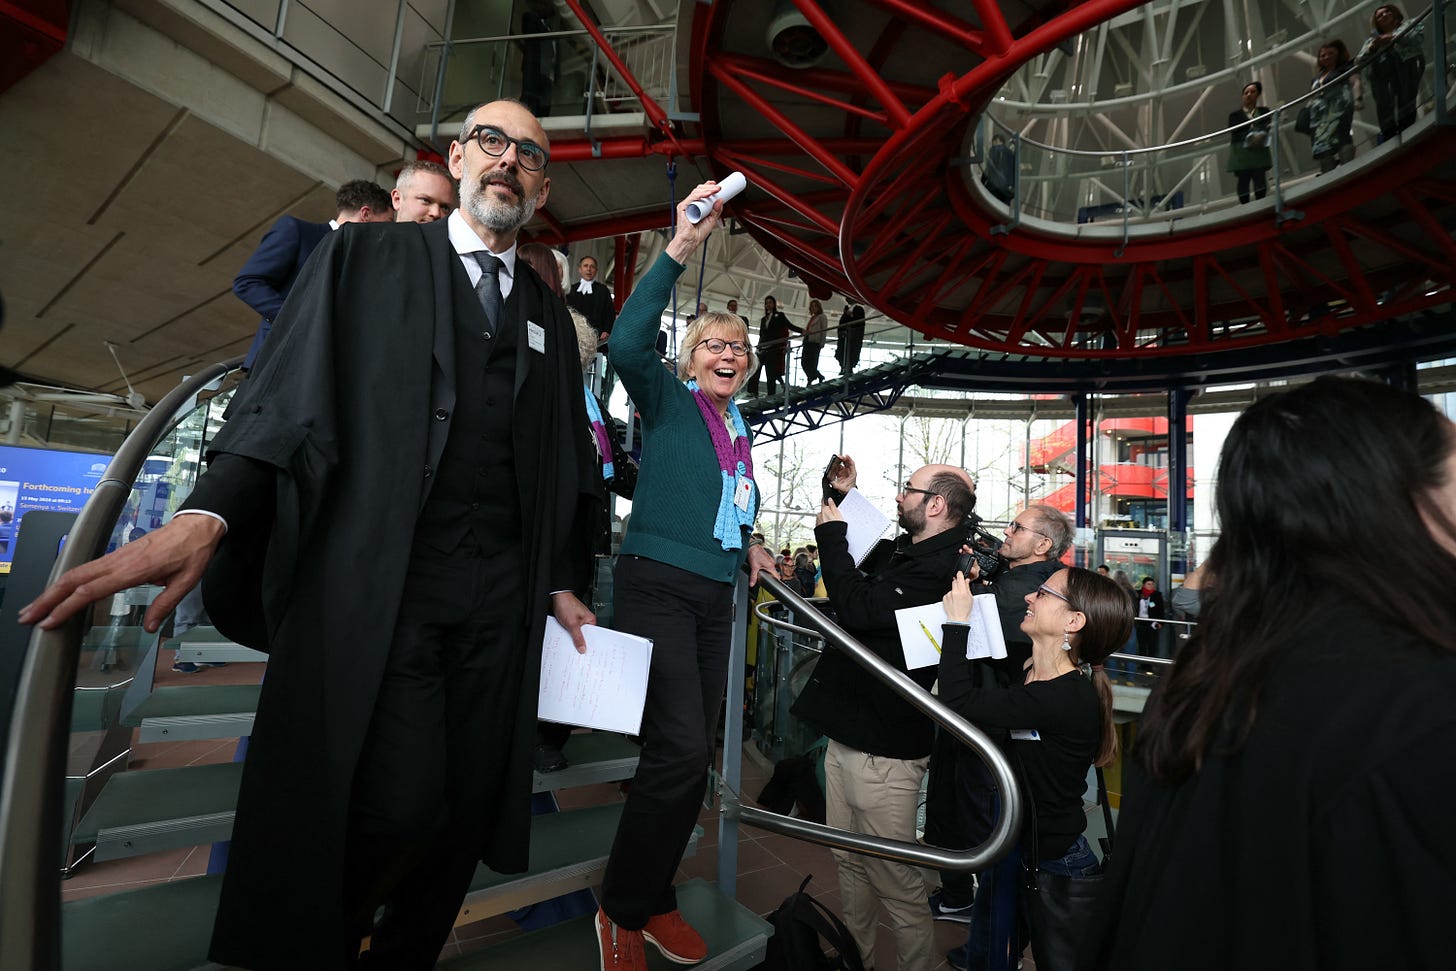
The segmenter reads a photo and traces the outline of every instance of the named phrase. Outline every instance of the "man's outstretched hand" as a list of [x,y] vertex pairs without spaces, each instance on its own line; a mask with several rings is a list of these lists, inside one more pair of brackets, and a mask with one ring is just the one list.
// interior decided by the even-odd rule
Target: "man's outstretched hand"
[[99,559],[67,571],[18,613],[18,622],[48,630],[58,626],[93,603],[114,593],[145,583],[161,585],[165,588],[147,609],[142,623],[147,632],[155,632],[181,599],[199,582],[204,569],[227,529],[222,522],[208,515],[179,515],[167,524]]

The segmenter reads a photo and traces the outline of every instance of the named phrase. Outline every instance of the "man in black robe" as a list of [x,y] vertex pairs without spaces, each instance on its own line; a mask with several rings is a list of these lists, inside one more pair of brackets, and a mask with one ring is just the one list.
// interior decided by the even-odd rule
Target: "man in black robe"
[[479,860],[504,873],[525,870],[541,637],[548,609],[581,642],[580,626],[594,618],[572,591],[583,589],[585,483],[590,469],[575,336],[564,305],[515,254],[516,234],[548,194],[546,135],[518,102],[495,102],[473,110],[450,154],[451,172],[462,179],[462,210],[438,223],[348,226],[324,240],[296,285],[186,507],[165,527],[61,578],[24,613],[24,622],[53,627],[94,599],[147,580],[165,585],[143,622],[152,631],[202,575],[209,612],[228,636],[272,651],[245,771],[211,953],[216,962],[253,968],[433,967]]

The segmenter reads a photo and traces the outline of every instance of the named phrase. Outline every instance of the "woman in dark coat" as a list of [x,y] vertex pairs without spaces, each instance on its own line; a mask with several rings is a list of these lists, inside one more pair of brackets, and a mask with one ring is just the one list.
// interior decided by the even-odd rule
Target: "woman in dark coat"
[[1241,203],[1249,202],[1251,186],[1255,198],[1263,199],[1267,191],[1266,173],[1272,166],[1272,158],[1269,146],[1269,108],[1256,104],[1262,92],[1262,83],[1254,80],[1243,87],[1241,108],[1229,114],[1228,125],[1231,129],[1228,171],[1237,177],[1237,192]]
[[[1372,381],[1326,378],[1256,402],[1234,424],[1223,448],[1215,499],[1222,532],[1207,561],[1217,583],[1205,588],[1199,625],[1148,703],[1125,787],[1114,856],[1082,968],[1211,970],[1228,968],[1339,969],[1451,967],[1450,921],[1456,910],[1456,852],[1450,839],[1451,806],[1456,803],[1456,596],[1456,427],[1421,397]],[[1357,550],[1381,549],[1379,569],[1359,568]]]

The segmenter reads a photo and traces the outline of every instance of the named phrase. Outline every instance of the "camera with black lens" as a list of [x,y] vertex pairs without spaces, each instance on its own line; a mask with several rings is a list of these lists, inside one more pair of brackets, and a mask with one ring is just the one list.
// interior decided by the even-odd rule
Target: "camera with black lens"
[[980,517],[971,512],[966,518],[965,525],[966,534],[965,545],[969,546],[971,551],[959,554],[956,561],[955,572],[963,573],[970,579],[973,563],[979,568],[979,580],[990,582],[1006,568],[1006,562],[999,552],[1002,543],[1000,539],[982,527]]

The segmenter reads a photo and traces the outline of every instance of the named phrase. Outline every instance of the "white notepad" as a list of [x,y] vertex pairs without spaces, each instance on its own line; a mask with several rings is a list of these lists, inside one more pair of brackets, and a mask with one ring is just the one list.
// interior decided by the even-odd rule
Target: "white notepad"
[[890,523],[889,519],[869,502],[858,490],[852,488],[838,504],[838,510],[848,524],[847,537],[848,550],[857,566],[861,564],[867,555],[884,535]]
[[552,617],[547,617],[542,652],[538,718],[547,721],[636,735],[640,730],[646,696],[652,648],[652,640],[590,625],[582,627],[587,643],[587,652],[579,655],[568,632]]
[[[908,671],[938,664],[944,638],[943,626],[947,619],[942,603],[937,603],[895,610],[896,625]],[[1005,658],[1007,653],[994,594],[981,594],[973,597],[966,654],[967,659],[992,658]]]

